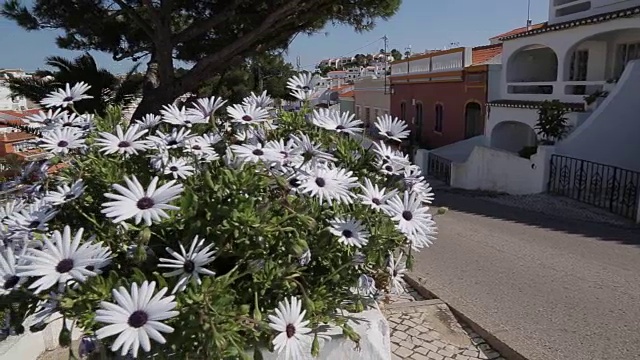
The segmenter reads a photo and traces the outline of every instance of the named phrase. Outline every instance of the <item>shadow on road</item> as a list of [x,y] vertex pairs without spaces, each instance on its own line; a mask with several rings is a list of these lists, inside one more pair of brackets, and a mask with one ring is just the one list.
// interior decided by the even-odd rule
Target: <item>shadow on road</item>
[[536,211],[500,204],[476,195],[468,193],[445,189],[437,189],[434,205],[447,208],[451,210],[473,214],[525,224],[538,227],[610,241],[615,241],[626,244],[640,246],[640,226],[630,222],[624,225],[616,225],[585,220],[563,217],[562,214],[552,215]]

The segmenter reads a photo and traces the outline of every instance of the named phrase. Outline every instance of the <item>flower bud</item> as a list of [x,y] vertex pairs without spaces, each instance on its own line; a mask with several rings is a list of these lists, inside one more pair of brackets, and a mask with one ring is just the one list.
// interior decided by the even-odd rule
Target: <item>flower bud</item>
[[314,337],[314,339],[312,343],[311,353],[313,357],[317,357],[319,354],[320,349],[318,337],[317,332]]

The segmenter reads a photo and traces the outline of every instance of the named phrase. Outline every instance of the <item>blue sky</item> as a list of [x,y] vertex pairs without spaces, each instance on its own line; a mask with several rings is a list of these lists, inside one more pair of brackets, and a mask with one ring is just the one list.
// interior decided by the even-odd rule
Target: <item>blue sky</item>
[[[489,37],[526,25],[527,9],[527,0],[403,0],[402,6],[397,14],[387,22],[380,21],[374,30],[360,34],[354,32],[352,28],[345,26],[328,26],[323,32],[312,36],[300,35],[294,40],[286,56],[289,61],[295,64],[296,57],[300,55],[301,67],[311,69],[316,63],[325,58],[352,55],[357,53],[376,52],[383,47],[382,36],[387,35],[389,49],[396,48],[402,52],[409,44],[415,52],[436,48],[441,48],[453,42],[457,42],[464,46],[473,46],[487,44]],[[3,18],[0,21],[0,68],[22,68],[26,70],[33,70],[43,67],[44,58],[51,55],[71,57],[80,53],[59,49],[55,44],[55,32],[51,31],[26,32],[13,23]],[[107,68],[118,73],[126,72],[131,67],[132,62],[113,62],[109,54],[94,54],[100,66]],[[548,12],[548,0],[531,0],[531,17],[534,23],[546,21]]]

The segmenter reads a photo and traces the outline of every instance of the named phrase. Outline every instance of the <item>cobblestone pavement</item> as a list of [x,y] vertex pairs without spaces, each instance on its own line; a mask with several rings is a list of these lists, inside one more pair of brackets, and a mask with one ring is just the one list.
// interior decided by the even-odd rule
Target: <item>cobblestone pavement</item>
[[392,295],[387,299],[387,303],[382,307],[391,328],[392,360],[408,359],[413,360],[473,360],[484,359],[505,360],[495,351],[476,333],[467,326],[459,322],[453,315],[447,305],[438,300],[426,300],[411,288],[408,293],[401,295]]

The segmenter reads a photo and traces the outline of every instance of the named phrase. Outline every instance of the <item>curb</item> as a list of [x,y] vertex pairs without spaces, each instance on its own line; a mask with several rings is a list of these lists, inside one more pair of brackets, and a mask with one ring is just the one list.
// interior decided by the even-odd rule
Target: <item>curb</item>
[[[526,358],[495,336],[482,327],[450,304],[447,305],[454,315],[466,323],[472,330],[478,334],[494,349],[501,354],[502,357],[509,360],[528,360]],[[405,274],[404,278],[406,282],[422,296],[428,299],[440,299],[439,296],[422,285],[415,274]]]

